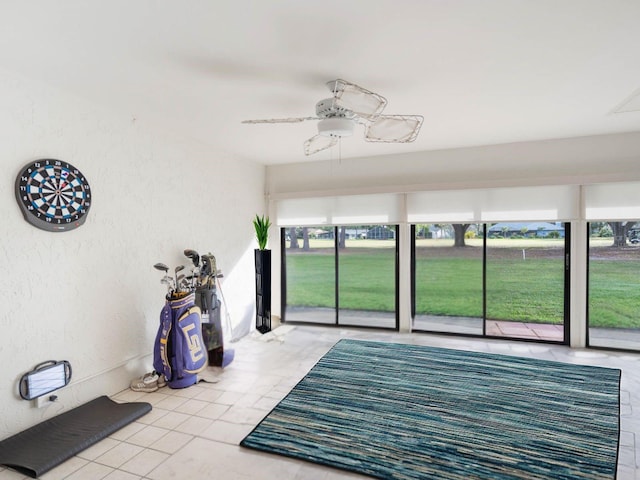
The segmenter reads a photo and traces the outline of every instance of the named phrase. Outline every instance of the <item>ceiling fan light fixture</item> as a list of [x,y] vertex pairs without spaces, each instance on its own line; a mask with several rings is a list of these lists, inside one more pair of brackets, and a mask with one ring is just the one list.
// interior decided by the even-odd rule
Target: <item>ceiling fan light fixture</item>
[[318,132],[320,135],[334,137],[341,137],[352,136],[355,124],[355,120],[344,117],[330,117],[322,119],[318,123]]

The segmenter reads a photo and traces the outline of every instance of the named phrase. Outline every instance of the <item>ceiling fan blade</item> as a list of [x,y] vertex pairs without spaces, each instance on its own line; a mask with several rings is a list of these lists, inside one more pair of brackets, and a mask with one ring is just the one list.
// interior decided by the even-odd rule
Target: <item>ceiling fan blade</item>
[[381,115],[375,120],[367,125],[365,132],[365,140],[371,142],[407,143],[412,142],[416,139],[424,119],[421,115]]
[[387,103],[386,99],[380,95],[372,92],[361,87],[341,79],[339,79],[327,83],[328,88],[333,92],[336,106],[344,108],[352,111],[361,117],[368,119],[374,119],[380,115],[384,109]]
[[247,124],[252,124],[275,123],[297,123],[309,120],[319,120],[319,117],[296,117],[292,118],[268,119],[258,119],[244,120],[240,123]]
[[321,135],[316,135],[304,142],[305,155],[311,155],[326,149],[330,148],[338,143],[339,139],[338,137]]

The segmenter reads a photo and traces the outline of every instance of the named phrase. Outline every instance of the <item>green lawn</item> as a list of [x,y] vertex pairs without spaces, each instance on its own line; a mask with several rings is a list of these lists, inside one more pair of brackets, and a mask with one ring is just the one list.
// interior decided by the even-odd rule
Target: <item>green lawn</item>
[[[502,320],[513,320],[544,323],[563,323],[563,262],[556,259],[537,259],[524,261],[517,259],[494,259],[487,263],[487,318]],[[482,317],[482,259],[445,258],[417,259],[416,266],[416,313],[471,317]]]
[[[563,323],[563,262],[556,258],[533,258],[530,253],[526,260],[514,254],[512,258],[491,258],[487,265],[487,317],[495,319],[552,323]],[[456,316],[482,317],[482,261],[478,258],[453,258],[445,255],[428,258],[418,255],[416,262],[416,313]],[[590,326],[633,328],[640,328],[640,260],[607,260],[591,260],[590,269],[590,295],[589,306]],[[340,257],[340,308],[359,310],[395,311],[395,251],[391,249],[364,249],[348,248]],[[291,306],[335,307],[335,276],[333,251],[327,251],[287,255],[287,303]]]
[[640,260],[592,260],[589,267],[590,271],[589,296],[589,316],[590,326],[632,328],[640,328]]
[[[366,254],[349,254],[340,257],[340,307],[348,309],[378,311],[395,311],[395,251],[381,250],[377,255]],[[301,254],[287,256],[287,304],[296,306],[335,307],[335,257],[331,254]]]

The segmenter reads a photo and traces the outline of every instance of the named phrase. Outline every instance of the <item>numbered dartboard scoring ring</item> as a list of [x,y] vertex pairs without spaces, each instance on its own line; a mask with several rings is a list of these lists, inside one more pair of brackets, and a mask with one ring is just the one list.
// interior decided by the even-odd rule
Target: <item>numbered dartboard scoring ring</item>
[[71,164],[56,159],[43,159],[27,164],[16,179],[16,197],[26,220],[33,225],[44,230],[56,232],[73,230],[84,223],[91,204],[91,193],[89,183],[81,172]]

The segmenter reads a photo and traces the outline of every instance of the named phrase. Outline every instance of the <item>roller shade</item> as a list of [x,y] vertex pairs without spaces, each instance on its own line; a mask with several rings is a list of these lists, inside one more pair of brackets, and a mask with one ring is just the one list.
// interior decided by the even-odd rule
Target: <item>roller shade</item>
[[419,192],[407,194],[407,223],[461,223],[515,221],[570,220],[579,218],[579,186],[541,186],[539,187],[523,187]]
[[584,186],[585,219],[591,221],[600,220],[617,220],[640,219],[640,182],[627,182],[621,183],[590,185]]
[[368,195],[338,196],[279,200],[276,207],[277,215],[276,221],[277,225],[282,227],[291,226],[348,225],[373,224],[394,224],[402,221],[402,209],[403,195],[397,194],[374,194]]

